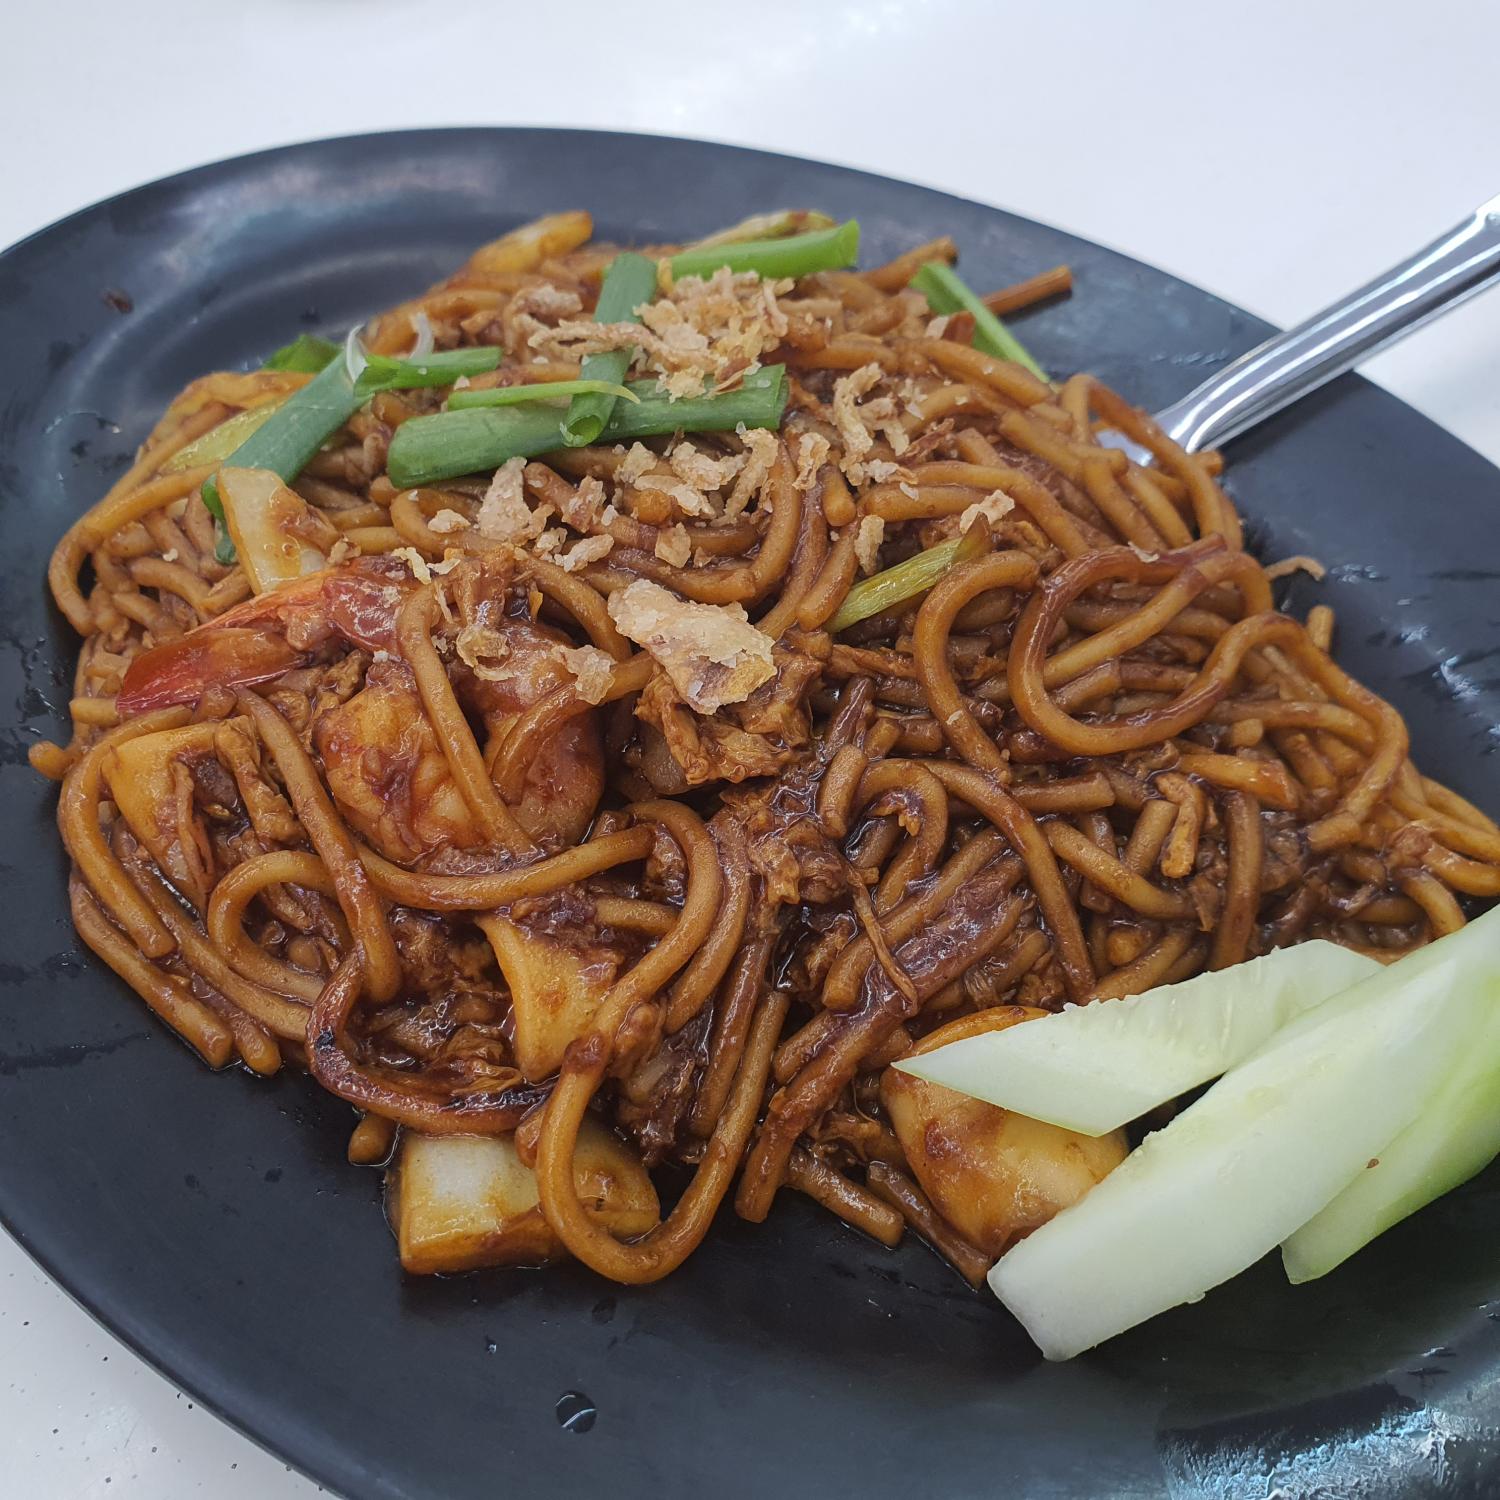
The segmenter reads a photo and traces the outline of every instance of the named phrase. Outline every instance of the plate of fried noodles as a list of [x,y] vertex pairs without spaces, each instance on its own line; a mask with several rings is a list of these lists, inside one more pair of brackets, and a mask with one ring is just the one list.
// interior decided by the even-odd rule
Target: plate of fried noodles
[[[1253,317],[1120,254],[973,202],[832,166],[708,144],[590,132],[461,129],[320,141],[196,170],[84,210],[5,253],[0,435],[5,701],[0,1216],[57,1281],[185,1390],[335,1491],[352,1496],[540,1494],[1262,1494],[1278,1482],[1394,1496],[1482,1487],[1493,1470],[1500,1202],[1485,1172],[1307,1285],[1290,1286],[1257,1247],[1244,1274],[1065,1363],[1046,1363],[984,1279],[1015,1246],[1060,1224],[1193,1095],[1096,1134],[1016,1114],[922,1077],[935,1050],[1330,943],[1388,969],[1464,928],[1499,890],[1496,470],[1391,396],[1349,376],[1222,452],[1184,453],[1147,416],[1265,335]],[[1065,1301],[1108,1297],[1107,1277],[1077,1274]]]

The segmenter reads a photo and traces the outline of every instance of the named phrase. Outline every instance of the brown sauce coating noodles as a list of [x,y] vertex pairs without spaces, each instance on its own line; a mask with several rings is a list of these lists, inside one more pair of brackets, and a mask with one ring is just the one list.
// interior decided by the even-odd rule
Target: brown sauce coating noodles
[[[34,766],[62,783],[58,826],[73,863],[71,906],[81,937],[212,1066],[298,1064],[361,1112],[350,1159],[384,1161],[401,1127],[425,1134],[513,1135],[552,1231],[569,1253],[619,1282],[651,1282],[682,1264],[725,1201],[757,1221],[789,1185],[887,1244],[911,1226],[977,1282],[985,1262],[911,1174],[880,1100],[879,1072],[938,1026],[1008,1005],[1047,1008],[1127,994],[1319,936],[1391,959],[1463,924],[1463,898],[1500,896],[1500,826],[1414,768],[1401,716],[1334,664],[1332,613],[1319,605],[1305,625],[1278,611],[1211,456],[1186,454],[1128,402],[1083,374],[1056,385],[968,345],[969,317],[933,320],[910,275],[955,249],[939,239],[884,267],[755,288],[730,279],[670,292],[679,322],[712,340],[759,330],[755,355],[704,375],[731,387],[752,360],[786,365],[792,396],[780,432],[701,433],[546,454],[508,471],[399,491],[385,470],[394,431],[443,402],[430,388],[378,396],[329,442],[294,486],[302,536],[328,566],[264,593],[240,564],[220,564],[200,488],[214,466],[173,457],[230,417],[285,397],[304,375],[205,375],[172,402],[131,468],[59,542],[48,576],[57,604],[81,637],[69,744],[37,746]],[[569,378],[611,248],[590,243],[588,215],[565,213],[481,249],[452,279],[377,320],[370,348],[399,354],[425,325],[440,348],[499,347],[501,367],[476,385]],[[647,1163],[690,1166],[690,1184],[655,1228],[617,1238],[578,1194],[582,1134],[602,1119]],[[983,546],[927,589],[831,635],[828,627],[863,576],[974,529]],[[633,623],[626,598],[651,585],[701,612],[677,648]],[[715,700],[736,657],[695,655],[695,639],[733,628],[761,654],[755,683]],[[529,963],[578,972],[566,1011],[538,1009]],[[1062,267],[987,298],[1005,312],[1068,289]],[[1145,468],[1097,439],[1107,424],[1150,451]]]

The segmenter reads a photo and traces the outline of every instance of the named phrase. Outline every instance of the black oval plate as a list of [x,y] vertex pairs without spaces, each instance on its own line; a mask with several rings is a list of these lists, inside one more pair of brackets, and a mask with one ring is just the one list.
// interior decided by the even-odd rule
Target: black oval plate
[[[584,131],[464,130],[367,136],[293,147],[197,170],[88,208],[0,258],[0,635],[0,701],[15,706],[1,732],[0,1215],[35,1258],[94,1313],[190,1393],[310,1474],[352,1497],[490,1497],[498,1493],[761,1496],[769,1492],[902,1496],[1309,1493],[1450,1494],[1496,1482],[1500,1404],[1500,1173],[1486,1173],[1314,1286],[1289,1288],[1275,1261],[1067,1366],[1046,1366],[998,1303],[971,1292],[917,1243],[887,1254],[788,1192],[760,1229],[725,1214],[703,1250],[661,1286],[622,1290],[575,1268],[422,1281],[402,1277],[382,1217],[377,1175],[344,1163],[350,1112],[302,1079],[209,1075],[72,936],[50,790],[25,767],[26,745],[59,729],[77,643],[44,594],[43,571],[53,541],[118,472],[173,392],[204,370],[247,366],[300,329],[338,329],[438,278],[482,240],[543,212],[586,205],[603,235],[629,241],[684,239],[766,207],[808,205],[862,220],[867,265],[943,231],[954,235],[974,286],[998,285],[1064,259],[1076,270],[1075,296],[1023,319],[1024,339],[1050,370],[1090,369],[1149,408],[1162,404],[1265,335],[1265,324],[1174,278],[1049,228],[937,192],[827,165],[701,143]],[[1324,586],[1295,585],[1296,608],[1321,597],[1338,610],[1340,659],[1409,715],[1419,763],[1490,809],[1500,696],[1500,473],[1429,421],[1363,381],[1348,377],[1233,447],[1232,485],[1263,554],[1315,553],[1333,566]],[[581,1392],[598,1418],[563,1427]]]

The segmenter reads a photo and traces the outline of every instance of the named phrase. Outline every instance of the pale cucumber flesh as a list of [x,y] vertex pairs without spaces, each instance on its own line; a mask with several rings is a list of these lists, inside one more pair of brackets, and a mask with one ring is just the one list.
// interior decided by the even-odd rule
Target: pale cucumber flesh
[[1151,1136],[1090,1194],[1017,1245],[991,1270],[990,1284],[1050,1359],[1067,1358],[1175,1305],[1193,1300],[1255,1262],[1315,1214],[1412,1122],[1440,1085],[1483,1017],[1473,990],[1455,984],[1435,945],[1292,1021],[1171,1123]]
[[1467,1038],[1453,1067],[1416,1118],[1348,1186],[1282,1244],[1283,1263],[1289,1279],[1296,1284],[1325,1275],[1387,1229],[1480,1172],[1500,1151],[1500,958],[1500,914],[1489,913],[1447,939],[1435,951],[1449,953],[1450,983],[1474,988],[1486,1013],[1477,1030]]
[[962,1040],[895,1064],[904,1071],[1021,1114],[1088,1135],[1105,1134],[1229,1070],[1266,1043],[1288,1021],[1381,969],[1377,961],[1320,939],[1277,951],[1235,966],[1127,998],[1069,1007],[1055,1015]]

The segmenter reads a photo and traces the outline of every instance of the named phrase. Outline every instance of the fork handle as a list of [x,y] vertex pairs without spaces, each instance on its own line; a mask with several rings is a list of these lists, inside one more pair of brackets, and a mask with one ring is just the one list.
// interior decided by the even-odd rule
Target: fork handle
[[1222,369],[1182,399],[1157,414],[1159,424],[1189,452],[1220,445],[1500,279],[1500,196],[1495,196],[1443,236],[1360,289],[1288,331],[1277,334]]

